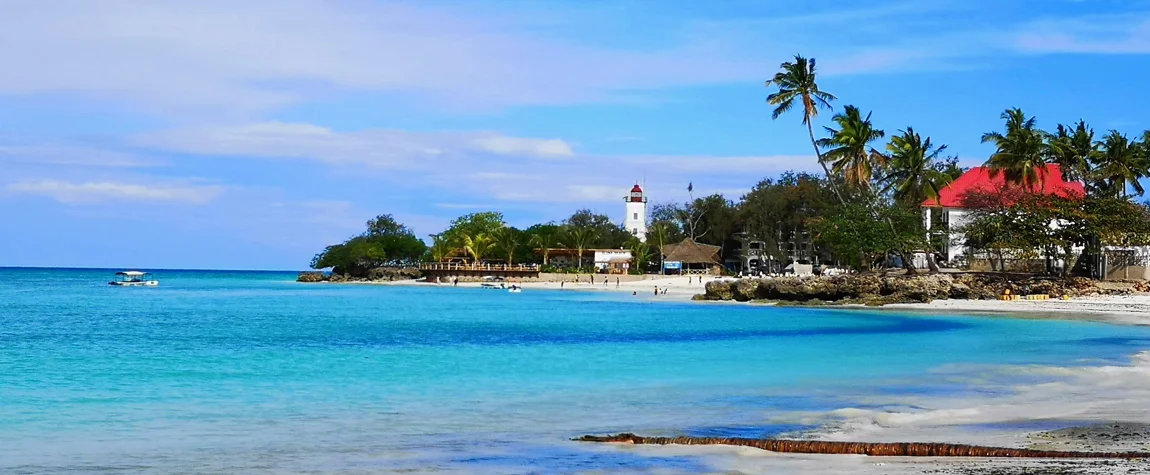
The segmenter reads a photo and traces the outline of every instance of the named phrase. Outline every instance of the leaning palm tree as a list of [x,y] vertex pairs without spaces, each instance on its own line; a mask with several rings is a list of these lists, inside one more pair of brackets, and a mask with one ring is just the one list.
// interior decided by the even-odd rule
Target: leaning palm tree
[[937,159],[947,146],[934,146],[929,137],[924,140],[912,127],[908,127],[898,135],[892,136],[887,146],[886,173],[882,180],[885,185],[881,193],[893,192],[895,198],[906,203],[919,204],[929,199],[937,201],[941,191],[952,179],[945,171],[938,168]]
[[1099,177],[1105,181],[1107,194],[1114,197],[1121,198],[1127,197],[1127,188],[1133,188],[1136,194],[1141,196],[1145,191],[1139,180],[1150,176],[1150,161],[1138,143],[1130,140],[1124,135],[1112,129],[1099,143],[1100,152],[1095,161],[1096,171]]
[[987,162],[991,176],[1004,175],[1008,183],[1019,184],[1031,189],[1041,184],[1044,178],[1047,151],[1046,140],[1047,134],[1036,127],[1034,117],[1027,118],[1021,109],[1013,108],[1005,111],[1000,117],[1006,121],[1006,133],[990,132],[983,134],[981,141],[985,143],[993,143],[997,148]]
[[777,87],[778,91],[769,95],[767,99],[768,104],[776,106],[772,113],[773,120],[794,107],[796,100],[800,101],[802,106],[802,123],[806,126],[819,163],[826,175],[833,191],[840,201],[845,202],[825,162],[814,135],[812,120],[817,117],[820,108],[831,109],[830,101],[837,99],[834,95],[820,90],[816,82],[816,62],[814,58],[808,59],[800,55],[795,55],[794,62],[785,62],[780,65],[781,71],[764,83],[768,87]]
[[1060,165],[1063,179],[1067,181],[1083,181],[1090,187],[1093,181],[1092,172],[1092,164],[1097,158],[1100,152],[1098,144],[1094,139],[1094,131],[1082,119],[1072,128],[1061,124],[1057,126],[1056,133],[1048,137],[1047,151],[1051,162]]
[[567,226],[566,232],[568,244],[576,249],[578,260],[578,267],[583,268],[583,256],[585,251],[596,238],[597,234],[596,230],[590,226],[583,227]]
[[824,127],[831,137],[818,140],[816,144],[827,149],[823,155],[826,162],[830,163],[834,172],[844,177],[846,183],[859,188],[865,187],[869,190],[874,168],[883,164],[885,158],[870,147],[870,143],[885,136],[884,132],[873,127],[870,113],[864,118],[857,107],[848,104],[843,112],[835,115],[832,119],[840,128]]
[[462,240],[463,248],[466,253],[471,256],[473,260],[473,264],[479,264],[484,257],[495,247],[496,243],[492,236],[486,233],[480,233],[473,235],[463,235]]
[[496,231],[492,236],[496,247],[507,255],[507,264],[512,265],[515,252],[520,248],[521,244],[520,232],[514,228],[506,226]]

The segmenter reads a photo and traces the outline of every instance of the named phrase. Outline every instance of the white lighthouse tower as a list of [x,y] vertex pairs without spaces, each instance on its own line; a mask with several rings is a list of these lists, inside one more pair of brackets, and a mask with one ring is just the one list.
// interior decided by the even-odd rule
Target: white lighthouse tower
[[647,230],[647,200],[641,187],[636,183],[631,190],[628,196],[624,198],[626,203],[626,213],[624,221],[624,228],[641,241],[645,242]]

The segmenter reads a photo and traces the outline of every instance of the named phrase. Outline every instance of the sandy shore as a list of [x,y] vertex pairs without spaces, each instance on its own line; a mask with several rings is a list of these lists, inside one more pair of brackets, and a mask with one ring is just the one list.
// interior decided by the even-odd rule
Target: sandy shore
[[[688,301],[695,295],[705,293],[704,283],[716,279],[712,277],[705,277],[701,282],[698,276],[671,276],[652,278],[646,280],[617,282],[613,277],[607,275],[608,281],[604,286],[602,274],[595,276],[596,284],[589,284],[587,275],[580,275],[572,279],[581,279],[581,282],[536,282],[514,283],[526,291],[543,289],[552,290],[601,292],[614,292],[626,294],[633,294],[637,297],[653,300]],[[430,283],[419,281],[397,281],[391,282],[372,283],[378,285],[452,287],[452,283]],[[457,287],[478,288],[483,284],[477,283],[459,283]],[[654,294],[657,287],[660,291],[659,295]]]
[[1131,295],[1082,298],[1067,300],[1025,301],[953,300],[939,300],[926,304],[893,304],[881,308],[890,310],[905,310],[952,314],[996,314],[1031,318],[1078,319],[1130,325],[1150,325],[1150,295]]

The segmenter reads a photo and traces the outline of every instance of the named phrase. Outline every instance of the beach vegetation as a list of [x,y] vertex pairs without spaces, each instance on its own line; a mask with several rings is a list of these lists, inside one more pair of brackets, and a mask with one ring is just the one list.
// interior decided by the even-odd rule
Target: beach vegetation
[[793,60],[780,64],[780,71],[764,83],[767,87],[776,88],[776,92],[768,95],[766,102],[775,107],[772,112],[772,119],[776,120],[785,113],[795,107],[797,101],[802,115],[802,124],[806,126],[817,160],[829,181],[828,185],[841,203],[845,202],[823,155],[820,150],[814,133],[813,122],[821,109],[832,109],[830,102],[837,99],[834,95],[820,89],[817,83],[816,59],[795,55]]
[[379,267],[412,265],[419,262],[428,251],[426,244],[413,233],[410,228],[398,222],[390,215],[385,214],[368,221],[364,232],[350,238],[342,243],[329,246],[313,257],[311,264],[312,269],[331,268],[334,273],[358,276],[365,276],[369,269]]

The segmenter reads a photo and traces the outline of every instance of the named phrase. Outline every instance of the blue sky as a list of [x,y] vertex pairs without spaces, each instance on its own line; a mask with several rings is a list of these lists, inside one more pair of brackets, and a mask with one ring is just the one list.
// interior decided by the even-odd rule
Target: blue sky
[[303,269],[314,252],[359,231],[370,216],[390,212],[423,235],[438,231],[460,213],[501,209],[515,226],[562,219],[578,208],[592,208],[622,220],[622,198],[633,182],[645,178],[652,201],[683,201],[689,180],[698,193],[722,192],[735,199],[765,175],[818,168],[797,115],[771,121],[763,81],[796,52],[818,58],[822,88],[840,97],[835,106],[858,105],[889,133],[909,125],[949,147],[967,166],[981,163],[989,152],[978,136],[999,128],[1002,109],[1020,106],[1047,128],[1085,118],[1100,134],[1111,127],[1132,135],[1150,127],[1150,0],[950,1],[558,1],[197,1],[62,0],[50,2],[0,1],[0,265],[289,269]]

